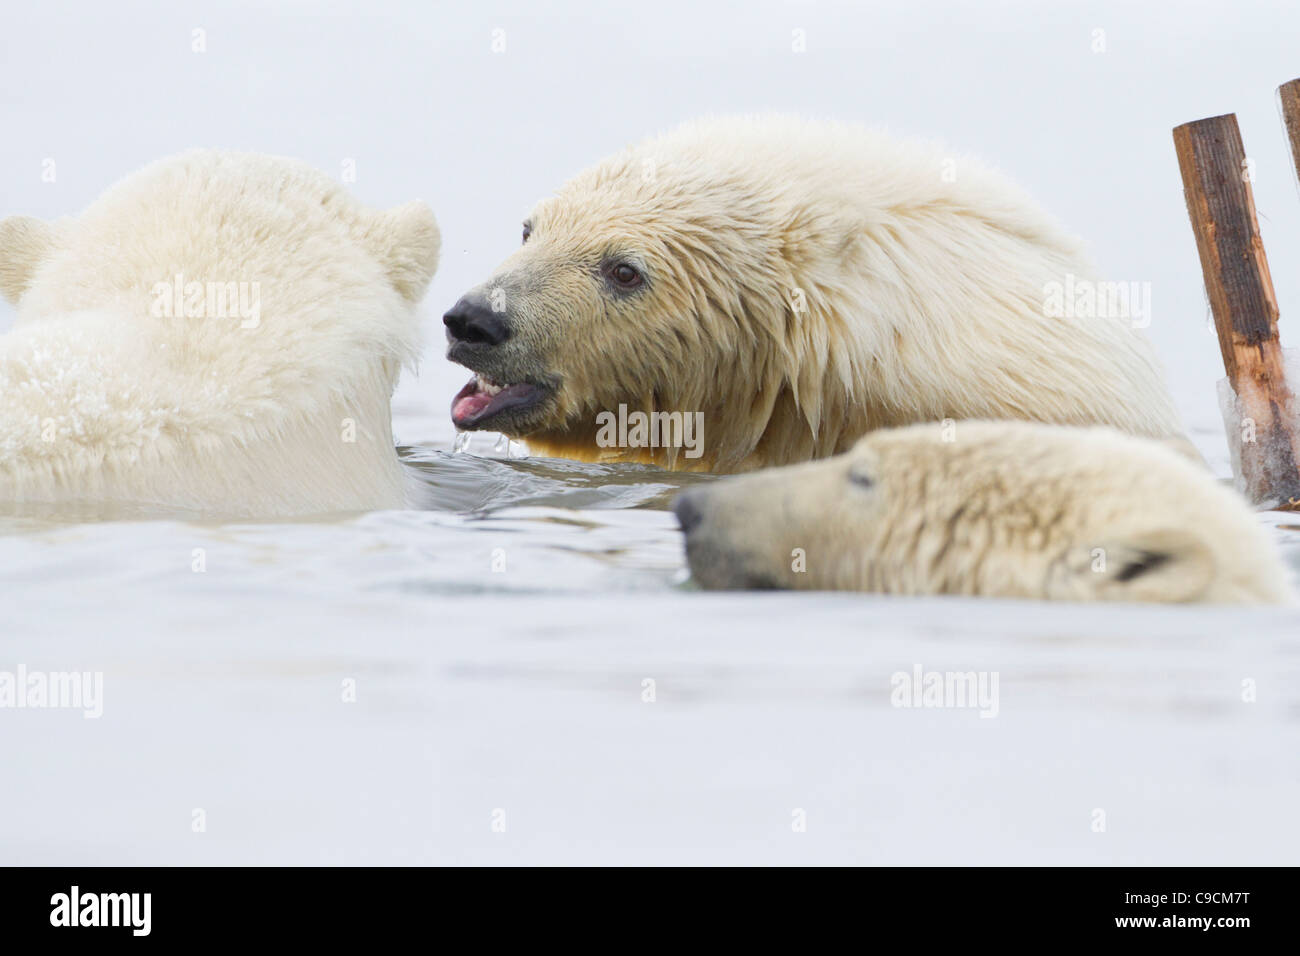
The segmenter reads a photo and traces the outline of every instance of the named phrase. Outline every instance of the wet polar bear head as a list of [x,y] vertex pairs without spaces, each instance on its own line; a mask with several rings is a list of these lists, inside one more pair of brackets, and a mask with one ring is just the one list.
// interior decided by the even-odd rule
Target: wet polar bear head
[[0,291],[19,308],[15,327],[0,339],[0,503],[105,504],[262,516],[401,506],[404,478],[393,447],[389,402],[402,362],[415,357],[419,336],[414,310],[437,266],[440,238],[432,213],[420,202],[381,212],[366,208],[323,173],[290,159],[202,149],[154,163],[112,187],[79,216],[51,223],[20,216],[0,221]]
[[842,589],[913,595],[955,594],[1039,599],[1235,603],[1288,601],[1285,573],[1271,541],[1243,500],[1165,443],[1131,437],[1105,428],[1073,428],[1021,423],[964,422],[953,425],[928,424],[872,433],[847,454],[832,459],[735,478],[686,492],[675,502],[693,578],[705,588]]
[[[1014,186],[971,160],[858,127],[777,117],[700,120],[611,157],[575,177],[533,210],[524,225],[523,244],[483,283],[463,296],[445,316],[449,358],[478,373],[453,401],[452,416],[458,428],[496,430],[527,441],[534,452],[592,460],[623,459],[696,470],[740,471],[834,455],[871,429],[948,418],[1028,419],[1071,424],[1109,424],[1129,432],[1166,438],[1182,431],[1149,346],[1138,329],[1150,319],[1136,305],[1124,316],[1058,308],[1062,290],[1090,289],[1092,271],[1078,244]],[[699,455],[669,439],[657,445],[612,438],[609,423],[670,414],[671,438],[698,421],[704,431]]]

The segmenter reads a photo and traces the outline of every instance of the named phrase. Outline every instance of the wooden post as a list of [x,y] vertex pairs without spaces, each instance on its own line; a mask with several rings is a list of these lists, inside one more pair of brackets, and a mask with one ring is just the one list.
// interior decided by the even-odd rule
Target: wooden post
[[[1242,140],[1235,115],[1229,114],[1180,125],[1173,133],[1189,213],[1228,378],[1239,402],[1245,438],[1241,443],[1241,466],[1248,496],[1257,504],[1268,502],[1285,510],[1300,510],[1300,446],[1292,427],[1297,407],[1286,381],[1277,325],[1279,312],[1258,225]],[[1229,436],[1229,441],[1240,441],[1240,436]]]
[[1278,91],[1280,99],[1284,122],[1291,148],[1296,174],[1300,177],[1300,79],[1295,79],[1279,87]]

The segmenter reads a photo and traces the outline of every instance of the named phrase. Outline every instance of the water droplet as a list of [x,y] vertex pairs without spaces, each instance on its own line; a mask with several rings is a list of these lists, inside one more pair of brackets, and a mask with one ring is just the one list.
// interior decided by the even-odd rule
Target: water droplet
[[500,455],[509,458],[509,440],[507,436],[503,434],[498,436],[493,448],[493,454]]
[[453,453],[463,453],[468,451],[472,440],[472,434],[469,432],[458,432],[454,441],[453,448]]

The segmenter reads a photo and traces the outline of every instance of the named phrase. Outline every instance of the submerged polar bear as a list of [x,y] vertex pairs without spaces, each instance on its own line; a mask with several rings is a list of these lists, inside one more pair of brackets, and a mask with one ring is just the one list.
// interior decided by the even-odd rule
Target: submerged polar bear
[[119,183],[75,219],[49,223],[21,216],[0,221],[0,291],[20,309],[14,329],[0,338],[0,506],[40,504],[189,510],[227,515],[270,516],[402,506],[405,481],[391,435],[390,399],[401,364],[416,355],[418,334],[414,310],[436,268],[441,237],[431,211],[419,202],[384,212],[367,210],[325,175],[293,160],[220,151],[196,151],[153,164]]
[[[1068,424],[1108,424],[1138,435],[1173,438],[1183,432],[1151,348],[1136,328],[1150,320],[1109,303],[1076,309],[1061,296],[1091,288],[1092,271],[1079,245],[1009,181],[971,161],[854,126],[768,117],[701,120],[616,155],[581,173],[537,206],[524,226],[524,245],[447,313],[448,357],[478,373],[453,401],[452,417],[458,428],[495,430],[526,441],[535,452],[591,460],[618,458],[698,470],[739,471],[835,455],[871,429],[949,418],[1025,419]],[[636,414],[673,433],[659,446],[627,438],[623,423]],[[704,428],[698,454],[682,453],[681,432],[696,421]]]
[[686,492],[675,503],[694,580],[706,588],[777,588],[858,590],[911,595],[956,594],[1016,598],[1236,603],[1289,601],[1286,576],[1272,543],[1244,501],[1166,443],[1131,437],[1107,428],[1074,428],[1025,423],[962,422],[954,425],[926,424],[872,433],[844,456],[728,480]]

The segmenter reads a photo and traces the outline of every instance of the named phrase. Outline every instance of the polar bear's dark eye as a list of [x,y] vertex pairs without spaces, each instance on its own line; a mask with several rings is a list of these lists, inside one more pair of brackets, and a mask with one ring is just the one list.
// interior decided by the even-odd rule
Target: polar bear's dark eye
[[873,487],[875,483],[873,478],[868,474],[862,471],[850,470],[848,474],[850,482],[861,487],[868,488]]
[[522,237],[521,244],[527,242],[532,232],[531,223],[525,221],[522,228]]
[[642,275],[632,266],[626,263],[615,263],[608,269],[607,274],[613,283],[621,289],[630,290],[639,287],[643,281]]

